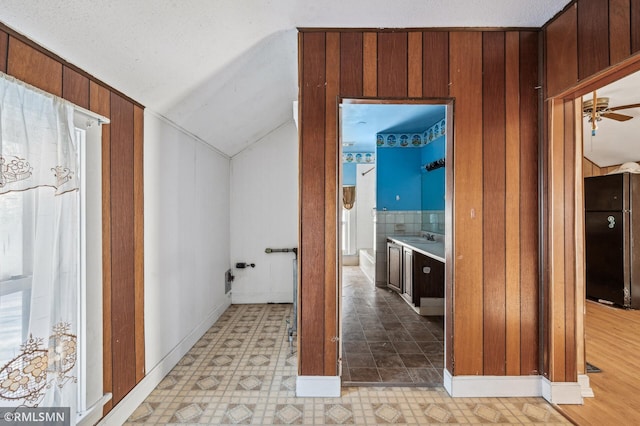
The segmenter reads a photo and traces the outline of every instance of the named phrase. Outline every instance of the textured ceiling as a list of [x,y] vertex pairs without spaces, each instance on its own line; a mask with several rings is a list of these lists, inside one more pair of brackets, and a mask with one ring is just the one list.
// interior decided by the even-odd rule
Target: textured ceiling
[[143,104],[150,110],[163,116],[201,138],[230,157],[291,119],[291,102],[297,98],[297,27],[356,27],[379,28],[442,27],[540,27],[565,6],[569,0],[298,0],[115,0],[105,1],[69,0],[0,0],[0,21]]
[[[623,122],[605,118],[597,122],[598,128],[595,135],[591,135],[591,124],[585,116],[583,121],[584,156],[600,167],[604,167],[622,164],[626,162],[640,162],[640,107],[614,111],[617,113],[629,116],[633,118]],[[609,108],[640,103],[640,71],[633,74],[599,89],[596,93],[598,98],[609,97]],[[592,99],[593,94],[583,96],[583,100]]]

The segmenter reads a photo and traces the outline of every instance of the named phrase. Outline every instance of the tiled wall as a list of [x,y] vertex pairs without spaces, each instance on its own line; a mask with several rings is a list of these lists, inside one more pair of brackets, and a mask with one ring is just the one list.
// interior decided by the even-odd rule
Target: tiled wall
[[425,211],[417,210],[409,211],[376,211],[374,217],[375,239],[375,248],[376,270],[375,277],[377,286],[386,286],[386,242],[387,236],[394,235],[418,235],[422,232],[430,232],[444,234],[444,210]]
[[444,210],[422,210],[422,231],[431,232],[441,234],[445,234],[445,219]]

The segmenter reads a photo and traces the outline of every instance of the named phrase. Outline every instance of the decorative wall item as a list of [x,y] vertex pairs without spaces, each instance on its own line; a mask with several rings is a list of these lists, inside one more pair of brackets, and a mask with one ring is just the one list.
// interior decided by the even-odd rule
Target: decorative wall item
[[445,166],[445,158],[441,158],[441,159],[425,164],[423,167],[427,172],[432,171]]
[[375,164],[375,153],[367,152],[350,152],[346,153],[343,153],[343,163],[354,163],[371,164]]
[[446,134],[446,119],[442,119],[428,128],[424,132],[410,133],[378,133],[376,137],[376,144],[378,148],[404,147],[411,148],[418,148],[426,145],[442,136]]
[[349,210],[354,206],[356,195],[356,187],[354,186],[343,186],[343,205],[345,209]]

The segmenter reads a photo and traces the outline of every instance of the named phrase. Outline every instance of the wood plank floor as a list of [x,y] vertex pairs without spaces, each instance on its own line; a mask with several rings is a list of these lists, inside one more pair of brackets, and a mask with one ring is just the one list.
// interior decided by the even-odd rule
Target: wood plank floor
[[586,356],[587,362],[601,369],[601,373],[588,373],[595,398],[585,398],[584,406],[572,405],[565,405],[555,407],[578,425],[640,425],[640,310],[626,310],[586,301],[585,332]]

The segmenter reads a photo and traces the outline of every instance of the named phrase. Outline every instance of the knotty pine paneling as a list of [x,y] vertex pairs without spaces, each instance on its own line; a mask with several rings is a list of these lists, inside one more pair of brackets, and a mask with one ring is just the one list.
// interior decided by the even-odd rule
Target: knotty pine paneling
[[378,34],[377,59],[377,75],[378,79],[377,94],[380,97],[407,97],[408,93],[408,77],[407,68],[408,46],[408,36],[407,32],[383,32]]
[[360,32],[345,32],[340,34],[340,62],[340,76],[339,80],[340,88],[340,92],[343,97],[361,97],[363,94],[363,34]]
[[483,164],[492,165],[482,169],[483,190],[483,215],[492,219],[483,221],[483,296],[484,362],[483,373],[487,375],[504,375],[506,363],[506,246],[505,224],[506,218],[506,156],[505,133],[506,129],[505,90],[505,34],[501,32],[485,32],[483,36],[482,52],[483,80],[482,84],[483,90],[482,96]]
[[73,103],[86,109],[89,109],[89,79],[76,71],[66,66],[63,66],[63,84],[62,88],[63,98]]
[[483,124],[482,32],[453,32],[449,34],[450,92],[451,96],[455,98],[454,156],[453,160],[455,193],[454,198],[454,255],[455,259],[454,272],[455,281],[454,290],[454,337],[455,375],[477,375],[483,373],[484,356],[483,339],[484,332],[483,325],[483,248],[483,136],[481,131]]
[[538,159],[539,140],[538,123],[532,117],[538,117],[538,107],[540,88],[537,57],[539,34],[535,32],[520,32],[520,150],[520,294],[521,364],[520,375],[539,374],[539,356],[537,350],[529,350],[528,348],[538,347],[540,318],[539,313],[539,228]]
[[8,34],[5,32],[0,30],[0,71],[7,73],[7,64],[8,44]]
[[7,73],[46,92],[62,97],[62,64],[18,39],[9,35],[9,47],[7,69]]
[[610,63],[616,63],[628,57],[631,51],[630,4],[629,0],[609,0],[609,54],[609,59]]
[[[337,159],[325,159],[325,81],[325,67],[326,45],[324,32],[302,32],[300,36],[301,73],[300,78],[300,96],[301,110],[300,129],[301,141],[299,154],[301,167],[300,174],[300,258],[299,353],[299,374],[304,375],[323,375],[325,370],[325,297],[324,290],[325,284],[325,164]],[[332,275],[336,271],[326,271]]]
[[111,321],[113,373],[113,400],[116,405],[136,384],[135,294],[135,246],[134,241],[135,229],[133,205],[134,199],[132,188],[134,187],[134,121],[133,104],[112,92],[111,97],[111,153],[111,244],[112,250],[111,261]]
[[422,46],[423,54],[423,97],[449,97],[449,33],[442,31],[425,31],[423,34],[423,42]]
[[579,78],[582,79],[593,74],[597,71],[606,68],[609,64],[609,43],[608,32],[602,33],[598,30],[604,28],[608,28],[609,22],[608,5],[608,1],[598,0],[581,0],[577,8],[578,24],[578,60]]
[[578,67],[577,52],[578,48],[577,35],[577,6],[575,4],[547,26],[545,33],[546,75],[546,90],[547,96],[552,96],[558,93],[564,89],[573,85],[578,81]]

